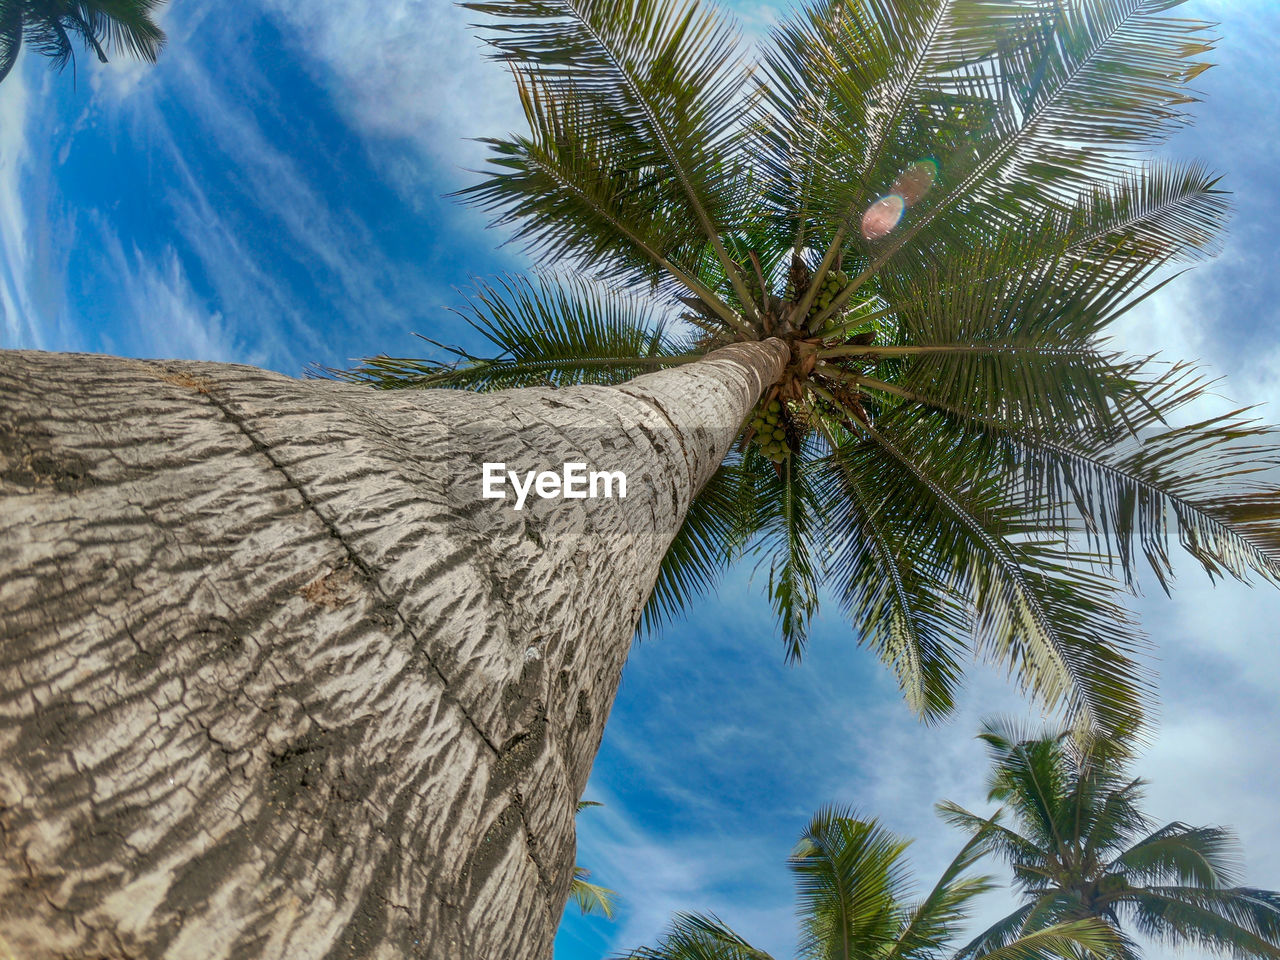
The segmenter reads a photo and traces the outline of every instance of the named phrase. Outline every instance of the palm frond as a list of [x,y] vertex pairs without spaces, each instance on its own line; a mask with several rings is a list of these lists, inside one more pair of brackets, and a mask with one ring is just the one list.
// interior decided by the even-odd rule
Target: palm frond
[[983,838],[977,835],[969,840],[945,869],[930,892],[910,910],[905,926],[898,934],[884,960],[899,960],[938,950],[948,943],[957,928],[968,919],[970,905],[974,899],[995,888],[993,878],[986,876],[963,876],[964,872],[971,868],[985,853]]
[[663,557],[653,591],[642,613],[641,633],[650,635],[688,611],[692,604],[715,586],[722,571],[741,555],[753,524],[755,505],[755,481],[739,460],[729,460],[724,463],[694,499],[681,527]]
[[618,293],[583,278],[543,276],[535,278],[505,277],[494,283],[478,281],[457,313],[488,342],[490,348],[483,357],[453,346],[444,348],[454,359],[442,362],[386,357],[366,358],[360,366],[350,371],[332,371],[338,378],[386,389],[417,388],[446,388],[484,391],[530,386],[566,386],[584,383],[606,384],[621,383],[647,371],[696,359],[700,354],[682,353],[677,337],[668,332],[668,324],[649,303],[637,297]]
[[80,16],[94,36],[105,39],[107,47],[116,53],[122,53],[155,64],[166,41],[165,35],[152,18],[166,0],[96,0],[78,3]]
[[879,484],[879,462],[872,444],[846,444],[823,465],[830,474],[827,485],[832,490],[827,525],[831,533],[832,551],[826,576],[835,585],[861,644],[868,646],[892,669],[911,709],[928,722],[940,720],[951,711],[963,671],[960,659],[966,648],[958,638],[969,635],[972,622],[968,597],[954,588],[946,570],[931,562],[932,552],[913,523],[903,522],[903,512]]
[[24,26],[23,5],[12,0],[5,0],[0,6],[0,83],[6,78],[17,61],[21,50]]
[[719,14],[692,0],[474,0],[463,5],[494,19],[485,28],[496,57],[530,73],[552,96],[577,101],[591,139],[624,150],[631,168],[659,173],[651,182],[658,191],[667,191],[671,207],[697,226],[731,280],[741,303],[750,304],[745,285],[723,246],[721,232],[742,225],[742,195],[732,165],[744,130],[740,121],[745,72],[740,61],[737,32]]
[[1220,249],[1221,239],[1230,210],[1226,192],[1218,188],[1219,178],[1198,162],[1181,164],[1153,161],[1110,180],[1093,184],[1066,218],[1054,226],[1067,241],[1066,253],[1091,260],[1100,253],[1111,256],[1119,253],[1135,262],[1160,263],[1173,259],[1195,260],[1215,255]]
[[[1129,308],[1152,270],[1147,264],[1101,270],[1098,263],[1067,265],[1058,260],[1026,265],[1018,277],[974,281],[998,269],[1021,244],[973,256],[958,256],[939,270],[885,276],[880,295],[894,306],[899,331],[896,342],[906,358],[871,373],[917,401],[983,418],[989,425],[1014,424],[1029,427],[1067,422],[1083,433],[1097,426],[1113,426],[1136,388],[1134,364],[1117,360],[1099,347],[1097,336],[1117,315]],[[832,347],[824,354],[858,356],[858,347]],[[869,359],[883,357],[872,349],[865,354]]]
[[[970,835],[973,839],[981,841],[984,851],[998,856],[1014,867],[1032,865],[1044,859],[1046,855],[1045,848],[1035,840],[1024,836],[1002,822],[999,814],[993,817],[983,817],[949,801],[941,801],[936,806],[937,814],[947,823]],[[1047,874],[1041,880],[1048,881]]]
[[1117,940],[1115,932],[1101,920],[1080,919],[1056,923],[1022,932],[1008,942],[994,948],[974,954],[974,960],[1042,960],[1046,957],[1076,958],[1082,955],[1105,956],[1114,953]]
[[881,954],[896,938],[905,923],[905,898],[908,875],[903,855],[910,843],[886,831],[876,820],[859,820],[851,809],[828,806],[816,812],[788,862],[795,879],[801,927],[800,953],[804,956],[821,956],[837,960],[848,960]]
[[570,895],[584,916],[599,912],[608,919],[613,919],[617,892],[589,881],[590,871],[575,865],[570,891]]
[[957,591],[970,597],[974,605],[974,650],[1013,671],[1019,683],[1042,703],[1083,716],[1106,727],[1118,716],[1127,716],[1145,696],[1141,674],[1132,658],[1140,642],[1127,614],[1117,603],[1117,585],[1089,570],[1091,557],[1045,535],[1039,506],[1028,511],[1018,492],[1003,487],[999,462],[992,463],[976,438],[948,429],[945,422],[917,414],[909,417],[883,415],[876,427],[861,423],[857,429],[879,448],[883,461],[879,479],[884,498],[910,506],[909,515],[939,570],[946,570]]
[[822,529],[824,505],[814,482],[814,474],[802,456],[790,456],[776,469],[752,446],[745,453],[744,465],[755,484],[755,509],[752,516],[754,551],[760,558],[756,567],[767,566],[767,585],[768,597],[777,617],[787,659],[794,662],[802,657],[812,616],[818,607],[822,557],[813,555],[817,533]]
[[1273,582],[1280,582],[1280,533],[1273,519],[1280,514],[1280,492],[1266,474],[1280,466],[1280,449],[1275,430],[1249,419],[1247,408],[1173,428],[1162,421],[1206,392],[1207,384],[1186,367],[1175,366],[1142,389],[1143,406],[1131,402],[1125,428],[1065,436],[1049,434],[1035,440],[1040,459],[1028,472],[1033,488],[1069,497],[1099,544],[1131,580],[1135,550],[1139,549],[1166,590],[1173,570],[1169,546],[1174,537],[1211,576],[1229,575],[1246,581],[1252,571]]
[[554,96],[537,78],[517,77],[520,97],[530,129],[529,136],[481,140],[491,148],[487,176],[456,195],[494,214],[492,226],[512,226],[512,237],[545,264],[568,260],[607,279],[638,285],[653,285],[669,281],[700,296],[725,322],[733,323],[734,313],[699,280],[704,241],[698,224],[686,217],[670,195],[670,187],[652,169],[634,164],[631,147],[597,135],[595,122],[582,98],[564,94]]
[[60,73],[69,63],[73,63],[75,54],[72,39],[59,16],[47,16],[26,20],[24,26],[24,40],[34,50],[49,59],[51,68]]
[[[821,0],[807,4],[775,30],[765,56],[770,114],[762,165],[766,189],[799,227],[799,248],[811,240],[838,248],[845,232],[871,199],[884,192],[905,164],[936,151],[946,132],[946,123],[939,124],[935,92],[926,88],[930,78],[955,67],[956,55],[949,43],[953,3],[949,0],[921,0],[843,4]],[[830,248],[824,262],[831,264]]]
[[1035,902],[1026,904],[987,927],[956,951],[953,960],[971,960],[979,956],[984,956],[1016,940],[1022,930],[1029,926],[1030,917],[1038,910]]
[[1129,911],[1136,929],[1151,939],[1168,943],[1193,944],[1206,949],[1228,952],[1237,957],[1274,959],[1280,957],[1280,893],[1248,888],[1217,890],[1182,887],[1148,887],[1124,895],[1123,904]]
[[1111,861],[1108,871],[1125,877],[1130,883],[1157,884],[1172,882],[1180,885],[1209,889],[1233,886],[1237,881],[1241,863],[1237,841],[1231,832],[1220,827],[1192,827],[1177,821],[1165,825],[1122,852]]
[[1126,174],[1135,150],[1156,143],[1187,117],[1177,107],[1193,100],[1185,86],[1207,66],[1192,58],[1212,48],[1204,38],[1208,24],[1159,16],[1174,4],[1163,0],[1085,0],[1070,4],[1035,4],[1010,1],[965,5],[960,30],[1005,37],[992,56],[939,78],[940,87],[957,95],[974,90],[995,109],[941,161],[948,182],[888,239],[868,253],[868,263],[818,319],[824,321],[901,250],[920,237],[924,249],[972,232],[975,225],[1027,222],[1036,210],[1066,207],[1101,182]]
[[768,954],[754,948],[731,930],[715,915],[681,913],[676,915],[656,947],[643,947],[617,958],[617,960],[773,960]]
[[1145,781],[1137,779],[1118,785],[1110,783],[1090,772],[1082,771],[1076,776],[1071,804],[1073,808],[1073,843],[1079,846],[1084,869],[1094,872],[1131,842],[1134,836],[1149,828],[1149,822],[1140,808]]

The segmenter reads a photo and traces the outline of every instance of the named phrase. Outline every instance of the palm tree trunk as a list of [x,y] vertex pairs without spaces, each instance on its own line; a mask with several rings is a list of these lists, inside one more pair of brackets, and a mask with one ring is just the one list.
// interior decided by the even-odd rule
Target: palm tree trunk
[[[105,958],[535,960],[548,957],[574,865],[573,810],[587,779],[640,611],[693,495],[713,473],[762,389],[781,375],[789,351],[774,340],[726,347],[695,363],[643,376],[623,386],[524,390],[482,395],[448,391],[382,392],[326,381],[300,381],[249,367],[18,352],[0,353],[0,957],[33,960]],[[483,462],[504,462],[519,473],[575,462],[626,474],[626,498],[513,501],[480,498]]]

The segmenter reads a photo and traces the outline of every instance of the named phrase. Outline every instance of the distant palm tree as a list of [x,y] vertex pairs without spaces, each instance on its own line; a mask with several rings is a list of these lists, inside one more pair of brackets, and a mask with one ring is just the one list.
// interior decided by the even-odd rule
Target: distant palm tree
[[[816,813],[788,862],[796,878],[801,933],[798,956],[810,960],[933,960],[955,955],[956,927],[965,921],[970,901],[991,888],[991,878],[965,874],[984,849],[981,841],[972,841],[961,850],[926,896],[912,903],[910,898],[911,876],[903,855],[910,843],[884,830],[876,820],[862,821],[847,810],[826,808]],[[627,960],[772,960],[770,955],[753,947],[712,915],[678,914],[658,946],[641,948],[625,956]],[[1088,919],[1041,925],[978,955],[983,960],[1027,960],[1101,952],[1110,946],[1111,935],[1105,924]]]
[[[1280,892],[1238,886],[1238,843],[1229,831],[1220,827],[1194,827],[1176,821],[1157,828],[1140,810],[1145,781],[1130,777],[1127,749],[1101,740],[1084,745],[1065,734],[1023,739],[1006,724],[988,723],[981,734],[993,756],[990,797],[1006,805],[994,818],[983,818],[949,802],[939,805],[944,817],[1012,865],[1015,884],[1026,900],[1022,907],[976,937],[960,955],[967,960],[985,956],[1030,929],[1086,917],[1103,921],[1119,935],[1110,956],[1131,960],[1142,955],[1129,931],[1176,946],[1191,946],[1251,958],[1280,958]],[[1001,823],[1004,810],[1012,815],[1013,825]]]
[[108,62],[106,47],[114,54],[126,53],[154,64],[165,41],[165,35],[152,18],[152,13],[164,0],[0,0],[0,82],[5,79],[17,61],[24,40],[38,52],[51,58],[52,64],[58,71],[74,60],[73,40],[78,38],[86,49],[92,49],[101,63]]

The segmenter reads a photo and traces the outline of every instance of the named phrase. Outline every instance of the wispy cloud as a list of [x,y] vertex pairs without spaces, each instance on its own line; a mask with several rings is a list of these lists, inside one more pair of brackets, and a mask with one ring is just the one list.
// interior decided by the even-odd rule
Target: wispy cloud
[[127,248],[108,227],[101,230],[103,256],[109,261],[112,274],[120,278],[119,296],[124,310],[140,322],[125,332],[130,342],[121,344],[105,343],[106,348],[139,356],[264,364],[265,354],[246,345],[219,311],[210,309],[194,291],[177,252],[168,246],[157,257],[146,255],[135,246]]
[[477,18],[456,4],[432,0],[393,0],[378,5],[376,17],[364,0],[333,0],[320,4],[302,4],[280,0],[260,0],[297,37],[299,50],[311,60],[317,79],[330,90],[352,126],[370,135],[397,140],[407,139],[440,169],[431,174],[432,184],[461,180],[463,166],[475,166],[484,152],[467,138],[500,134],[523,127],[509,73],[487,61],[470,25]]
[[[644,825],[644,815],[629,809],[621,796],[602,789],[588,793],[605,805],[579,817],[580,862],[593,872],[593,879],[616,888],[621,896],[621,920],[609,932],[612,949],[625,949],[653,942],[675,912],[713,913],[730,920],[737,931],[763,948],[783,943],[792,924],[793,904],[776,894],[786,884],[785,849],[770,838],[710,830],[695,834],[683,833],[677,838],[662,838]],[[758,887],[760,879],[772,876],[774,889]]]
[[[15,73],[0,89],[0,236],[6,241],[0,283],[6,341],[61,348],[153,351],[165,342],[149,344],[147,329],[166,330],[174,349],[189,355],[258,362],[295,374],[308,362],[336,363],[408,343],[408,333],[454,297],[412,261],[419,251],[388,244],[385,213],[370,198],[395,196],[348,155],[330,158],[325,147],[350,153],[351,135],[335,129],[322,138],[310,138],[315,110],[299,123],[295,89],[276,87],[256,58],[262,52],[235,31],[256,29],[253,20],[229,26],[214,5],[192,1],[165,23],[171,41],[159,65],[142,67],[127,59],[92,72],[88,93],[35,106]],[[93,191],[68,181],[61,169],[81,168],[89,154],[121,168],[119,178],[104,177]],[[95,288],[91,298],[64,298],[89,275]],[[175,316],[135,312],[137,303],[179,311]],[[192,325],[199,316],[212,325],[204,339]],[[79,193],[73,205],[62,196],[69,189]]]
[[15,69],[0,87],[0,254],[0,329],[5,337],[0,346],[42,347],[44,342],[27,282],[31,260],[31,240],[28,216],[24,201],[27,194],[22,185],[29,152],[26,139],[29,94],[23,69]]

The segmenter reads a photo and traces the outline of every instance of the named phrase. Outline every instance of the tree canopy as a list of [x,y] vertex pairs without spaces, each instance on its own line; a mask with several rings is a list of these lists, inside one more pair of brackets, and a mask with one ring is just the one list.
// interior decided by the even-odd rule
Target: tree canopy
[[1189,262],[1213,253],[1228,212],[1217,178],[1199,164],[1150,159],[1150,148],[1184,123],[1211,44],[1205,23],[1169,15],[1180,0],[810,0],[774,29],[756,55],[746,50],[732,21],[697,0],[479,0],[469,3],[494,56],[513,72],[528,131],[488,140],[489,166],[461,198],[488,212],[543,267],[537,277],[479,281],[459,311],[491,345],[483,354],[438,344],[437,360],[375,357],[342,376],[386,388],[431,387],[487,390],[540,384],[617,383],[652,368],[695,361],[722,343],[783,338],[793,361],[745,424],[735,451],[697,499],[667,555],[644,621],[652,628],[698,601],[728,562],[755,555],[788,657],[801,656],[821,596],[839,601],[857,637],[892,668],[912,708],[929,720],[948,714],[971,656],[1002,664],[1034,698],[1105,725],[1121,722],[1150,689],[1139,659],[1144,641],[1123,602],[1145,566],[1168,589],[1176,542],[1213,576],[1280,578],[1280,493],[1261,476],[1278,463],[1274,434],[1243,409],[1197,421],[1193,404],[1210,386],[1191,366],[1126,355],[1108,344],[1108,328]]

